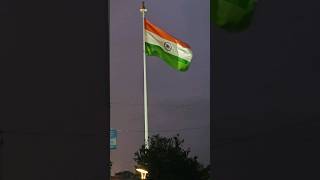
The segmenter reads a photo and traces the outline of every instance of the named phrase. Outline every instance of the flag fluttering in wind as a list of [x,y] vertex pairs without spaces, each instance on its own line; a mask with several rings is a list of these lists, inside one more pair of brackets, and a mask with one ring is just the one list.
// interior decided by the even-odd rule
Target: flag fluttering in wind
[[146,55],[151,56],[156,56],[160,58],[166,62],[170,66],[175,69],[179,71],[185,71],[189,68],[191,61],[192,57],[192,53],[191,48],[188,44],[182,41],[177,39],[163,30],[157,27],[145,19],[144,21],[145,25],[145,51]]

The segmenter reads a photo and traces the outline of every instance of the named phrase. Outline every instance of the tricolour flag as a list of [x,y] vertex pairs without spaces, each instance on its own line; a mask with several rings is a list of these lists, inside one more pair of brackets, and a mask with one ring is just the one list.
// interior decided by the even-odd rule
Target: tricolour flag
[[146,55],[151,56],[157,56],[163,60],[169,65],[173,68],[180,71],[184,71],[188,70],[192,57],[192,53],[191,48],[188,44],[177,39],[171,35],[159,28],[154,25],[145,19],[145,49]]

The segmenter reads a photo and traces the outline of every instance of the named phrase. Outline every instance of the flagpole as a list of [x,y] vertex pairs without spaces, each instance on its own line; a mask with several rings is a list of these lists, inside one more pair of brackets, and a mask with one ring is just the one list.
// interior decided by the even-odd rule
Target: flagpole
[[147,80],[146,73],[147,75],[146,68],[146,62],[145,45],[145,22],[144,24],[145,16],[146,11],[147,13],[147,8],[146,10],[144,2],[143,0],[140,10],[140,11],[142,15],[143,25],[143,57],[144,75],[144,114],[145,132],[145,148],[147,149],[149,148],[148,137],[148,117],[147,100]]

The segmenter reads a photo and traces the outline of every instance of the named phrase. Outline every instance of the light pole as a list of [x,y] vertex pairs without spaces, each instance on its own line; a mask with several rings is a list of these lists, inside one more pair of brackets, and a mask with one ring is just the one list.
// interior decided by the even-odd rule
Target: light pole
[[137,168],[136,171],[140,172],[141,176],[141,178],[142,180],[146,179],[146,174],[147,176],[148,171],[145,170],[140,168]]

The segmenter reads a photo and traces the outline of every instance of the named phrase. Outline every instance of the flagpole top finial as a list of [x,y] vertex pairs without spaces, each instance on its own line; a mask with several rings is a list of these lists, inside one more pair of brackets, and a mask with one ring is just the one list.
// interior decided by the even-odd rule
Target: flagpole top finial
[[146,12],[147,10],[145,6],[145,2],[143,0],[142,3],[140,10],[142,12]]

